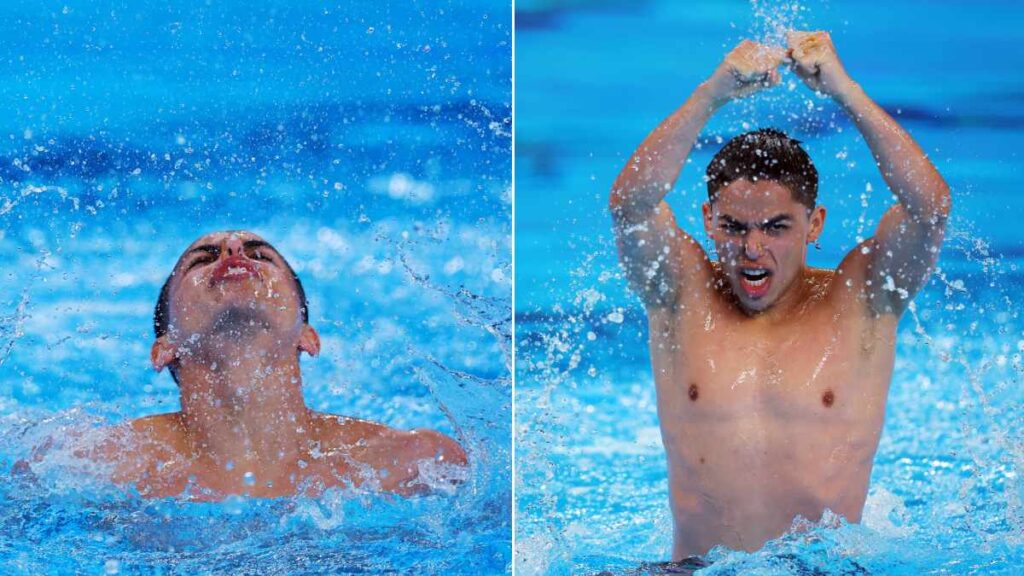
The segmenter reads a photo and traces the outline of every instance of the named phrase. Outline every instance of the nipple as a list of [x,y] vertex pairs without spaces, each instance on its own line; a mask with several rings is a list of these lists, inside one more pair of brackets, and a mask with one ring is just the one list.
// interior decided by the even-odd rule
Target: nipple
[[834,402],[834,393],[830,390],[826,390],[822,397],[822,401],[823,405],[827,408],[832,406]]

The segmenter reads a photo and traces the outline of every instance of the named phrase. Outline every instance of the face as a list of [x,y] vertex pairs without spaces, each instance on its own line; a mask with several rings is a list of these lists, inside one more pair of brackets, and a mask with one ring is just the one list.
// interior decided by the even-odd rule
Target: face
[[295,282],[283,258],[273,247],[255,234],[241,231],[212,233],[199,238],[184,252],[176,265],[169,289],[169,324],[183,339],[192,334],[210,332],[213,323],[229,325],[233,322],[248,323],[256,322],[273,332],[294,333],[297,337],[302,328],[301,299]]
[[794,199],[788,188],[778,182],[761,180],[755,183],[742,178],[720,189],[715,204],[705,204],[703,209],[705,229],[714,242],[722,269],[741,305],[749,311],[763,311],[778,302],[786,293],[805,266],[807,245],[817,239],[823,227],[825,211],[820,205],[809,212],[807,207]]

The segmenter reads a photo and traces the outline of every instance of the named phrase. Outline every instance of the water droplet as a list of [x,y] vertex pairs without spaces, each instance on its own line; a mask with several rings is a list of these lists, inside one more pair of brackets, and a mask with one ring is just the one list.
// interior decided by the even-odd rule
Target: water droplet
[[251,486],[255,485],[256,480],[255,476],[253,472],[250,471],[245,473],[243,477],[243,481],[247,486]]

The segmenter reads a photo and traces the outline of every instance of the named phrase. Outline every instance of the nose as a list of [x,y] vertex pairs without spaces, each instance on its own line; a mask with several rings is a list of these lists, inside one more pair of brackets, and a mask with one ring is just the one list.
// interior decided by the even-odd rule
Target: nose
[[225,239],[222,251],[223,257],[230,257],[242,255],[244,254],[244,244],[237,234],[231,234]]
[[743,240],[743,247],[744,257],[749,260],[754,261],[758,260],[764,251],[764,239],[758,231],[750,231],[745,236]]

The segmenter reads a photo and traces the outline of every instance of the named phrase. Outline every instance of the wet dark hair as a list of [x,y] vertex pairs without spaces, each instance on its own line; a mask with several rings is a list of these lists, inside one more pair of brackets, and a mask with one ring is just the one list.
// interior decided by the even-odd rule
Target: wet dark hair
[[[169,287],[176,272],[172,271],[165,281],[160,291],[154,312],[153,326],[155,335],[158,339],[167,333],[169,325]],[[309,319],[308,308],[308,300],[301,281],[288,261],[278,251],[277,253],[294,281],[301,305],[300,311],[304,324],[308,324]],[[178,380],[176,372],[172,366],[170,370],[173,379],[177,384]]]
[[790,190],[793,199],[806,206],[809,210],[815,208],[818,183],[818,173],[810,158],[800,145],[800,141],[791,138],[781,131],[773,128],[764,128],[742,134],[731,139],[713,158],[706,171],[709,202],[715,203],[719,190],[737,180],[746,179],[750,181],[767,180],[778,182]]

